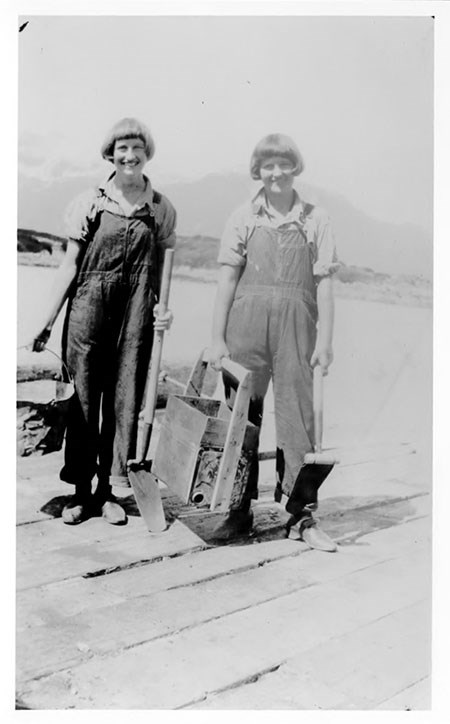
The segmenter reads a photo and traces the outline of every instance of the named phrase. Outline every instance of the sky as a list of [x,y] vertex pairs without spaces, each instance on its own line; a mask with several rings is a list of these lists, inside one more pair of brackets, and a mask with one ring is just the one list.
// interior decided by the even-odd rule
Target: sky
[[345,196],[352,204],[374,217],[385,221],[417,223],[427,230],[431,229],[433,198],[433,23],[432,17],[280,16],[221,17],[211,16],[78,16],[23,16],[29,23],[19,37],[19,173],[51,182],[62,175],[103,172],[99,149],[106,131],[122,116],[135,116],[148,124],[156,140],[156,154],[147,170],[159,183],[200,178],[210,173],[237,171],[247,173],[250,154],[258,139],[270,132],[291,134],[305,156],[306,166],[302,180]]

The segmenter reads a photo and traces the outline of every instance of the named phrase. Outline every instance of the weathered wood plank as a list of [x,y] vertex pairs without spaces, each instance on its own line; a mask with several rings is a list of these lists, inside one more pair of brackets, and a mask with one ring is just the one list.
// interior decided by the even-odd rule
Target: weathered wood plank
[[[19,551],[33,551],[37,545],[40,551],[55,549],[65,545],[69,542],[97,542],[101,540],[115,540],[134,536],[145,529],[145,525],[142,520],[132,491],[125,489],[120,501],[128,515],[128,522],[126,526],[112,526],[107,523],[98,515],[93,517],[79,525],[74,526],[66,525],[61,520],[61,512],[63,505],[67,500],[65,496],[57,498],[49,508],[51,512],[51,517],[46,516],[44,520],[36,520],[29,525],[23,523],[17,527],[17,542]],[[165,486],[161,485],[161,493],[171,521],[176,517],[173,511],[184,510],[185,506]]]
[[[430,642],[431,636],[430,603],[421,602],[395,612],[370,624],[304,652],[300,657],[290,659],[275,672],[264,675],[257,681],[209,697],[203,702],[195,704],[192,708],[205,709],[359,709],[364,710],[377,708],[380,702],[390,701],[390,709],[404,709],[406,700],[413,704],[413,698],[403,693],[430,674]],[[430,701],[422,692],[422,709]]]
[[113,542],[118,540],[125,541],[136,536],[145,529],[139,516],[134,515],[129,518],[127,525],[123,526],[111,526],[99,516],[93,517],[78,525],[73,526],[64,524],[61,518],[41,521],[28,525],[22,525],[17,528],[16,537],[19,558],[27,559],[34,555],[38,557],[67,546],[72,546],[76,544],[85,545],[110,541]]
[[198,625],[204,622],[260,603],[314,584],[314,579],[289,560],[281,560],[256,569],[248,570],[183,588],[130,599],[118,604],[84,612],[50,624],[29,629],[17,647],[17,655],[23,678],[51,673],[56,669],[69,666],[80,660],[83,651],[91,655],[112,652],[167,635],[174,631]]
[[46,488],[42,491],[37,487],[31,488],[23,493],[23,486],[18,484],[17,488],[16,503],[16,524],[19,525],[49,520],[55,518],[55,511],[58,511],[58,515],[67,501],[71,493],[55,487],[50,489],[47,482]]
[[[77,541],[46,551],[44,556],[39,550],[32,554],[19,550],[17,562],[17,586],[18,590],[78,576],[97,574],[102,571],[131,565],[161,557],[175,555],[205,546],[203,541],[179,521],[175,521],[167,531],[157,535],[150,535],[140,520],[135,523],[135,529],[114,538],[104,538],[97,541]],[[50,522],[44,524],[49,526]]]
[[[142,622],[141,641],[147,636],[164,637],[121,652],[120,663],[116,656],[93,659],[74,668],[69,672],[55,674],[22,686],[20,693],[22,700],[35,708],[176,708],[201,699],[208,693],[234,684],[282,662],[291,657],[370,623],[429,595],[425,575],[429,561],[428,551],[420,550],[395,560],[374,565],[320,586],[310,586],[281,596],[276,595],[277,587],[285,583],[287,572],[281,564],[272,564],[278,571],[265,567],[252,573],[239,574],[231,579],[215,581],[180,597],[163,595],[144,600],[139,612],[124,605],[119,618],[117,607],[111,620],[96,616],[97,630],[93,639],[95,624],[92,618],[77,620],[72,635],[76,640],[75,646],[88,654],[111,651],[111,631],[114,630],[116,652],[130,640],[132,619],[139,614]],[[27,636],[28,651],[20,650],[21,659],[28,667],[40,640]],[[47,662],[51,668],[55,663],[55,648],[49,647],[45,636],[43,644],[49,648]],[[53,647],[71,632],[67,627],[54,636]],[[257,605],[257,597],[267,597],[268,587],[277,597]],[[291,585],[297,586],[300,573],[291,571]],[[163,636],[174,625],[182,631],[173,635]],[[285,621],[296,622],[286,632]],[[44,652],[41,648],[39,665],[41,672]],[[227,608],[242,610],[225,615]],[[67,648],[63,653],[67,662]],[[98,629],[103,628],[103,639]]]
[[[298,562],[289,559],[266,565],[263,571],[259,568],[236,574],[179,590],[119,601],[116,605],[91,607],[80,614],[63,618],[59,610],[55,608],[55,618],[46,626],[40,626],[28,631],[18,650],[21,654],[20,658],[26,661],[26,671],[39,675],[50,672],[63,666],[71,665],[80,658],[80,651],[91,655],[128,647],[147,640],[165,635],[174,630],[196,625],[204,621],[224,615],[303,588],[317,584],[313,571],[305,572]],[[332,580],[358,565],[355,559],[349,557],[343,566],[331,569],[321,575],[321,580]]]
[[[229,507],[237,469],[248,422],[248,414],[250,398],[249,387],[249,373],[244,370],[243,374],[239,379],[239,385],[235,396],[222,456],[220,463],[215,486],[211,502],[211,511],[218,507],[225,512]],[[223,364],[234,365],[230,361],[225,359]]]
[[[53,551],[61,557],[66,550],[70,563],[81,554],[83,546],[87,553],[89,545],[93,546],[93,554],[97,557],[97,546],[115,549],[119,540],[124,547],[130,542],[143,541],[146,557],[151,540],[154,547],[154,537],[148,537],[141,518],[131,515],[127,527],[111,527],[100,518],[93,518],[78,526],[73,527],[64,525],[61,520],[52,520],[19,527],[17,532],[18,554],[18,576],[19,588],[23,585],[22,571],[27,574],[31,566],[36,568],[33,578],[37,584],[48,581],[47,572],[42,580],[36,578],[38,570],[49,567],[44,560],[46,552]],[[382,508],[358,511],[358,506],[380,502],[378,498],[360,497],[354,499],[349,497],[343,501],[328,499],[323,502],[319,512],[323,513],[323,525],[337,540],[349,534],[359,536],[374,529],[395,524],[415,515],[422,516],[428,512],[430,504],[428,497],[420,497],[402,503],[387,505]],[[268,509],[262,502],[255,505],[255,533],[247,542],[283,536],[283,526],[287,515],[277,504],[271,504]],[[201,516],[187,510],[182,513],[192,532],[206,542],[211,538],[213,528],[218,518],[212,514]],[[165,496],[165,506],[169,515],[177,514],[177,510],[171,511],[171,497]],[[132,496],[126,500],[127,506],[136,508]],[[63,570],[60,577],[66,577],[67,573]],[[82,571],[78,569],[73,574],[78,574]],[[170,535],[168,531],[161,535]],[[51,580],[57,580],[52,574]],[[31,585],[26,580],[25,585]]]
[[[154,459],[152,469],[155,475],[167,485],[184,500],[188,500],[197,461],[198,453],[208,419],[202,412],[179,397],[171,397],[168,402],[165,416],[162,422]],[[207,402],[196,398],[191,398],[200,402]]]
[[126,600],[126,592],[117,593],[102,586],[100,582],[106,576],[102,576],[87,579],[77,578],[47,584],[16,592],[16,629],[18,640],[25,635],[24,630],[37,626],[45,624],[51,627],[58,624],[63,620],[78,613],[117,604]]
[[[216,447],[223,448],[224,446],[229,425],[229,415],[225,419],[209,417],[202,442],[203,447]],[[249,423],[246,425],[242,447],[243,449],[251,451],[256,450],[258,435],[258,427]]]
[[374,708],[378,710],[401,710],[414,711],[427,710],[431,709],[431,678],[428,676],[423,679],[399,692],[394,696],[382,702]]
[[123,569],[107,575],[86,579],[78,578],[50,583],[38,587],[17,592],[17,615],[16,626],[19,631],[43,623],[52,623],[51,615],[54,610],[58,618],[70,616],[90,609],[114,604],[125,600],[185,586],[190,586],[201,581],[226,575],[232,572],[260,566],[288,555],[298,555],[304,549],[295,542],[286,539],[254,546],[223,548],[214,548],[198,552],[187,551],[185,555],[152,563],[134,568]]
[[267,542],[256,545],[214,548],[198,552],[188,552],[182,556],[134,568],[120,570],[112,574],[86,579],[71,579],[17,592],[17,631],[40,624],[49,623],[94,608],[99,608],[141,596],[193,585],[205,581],[262,566],[274,561],[308,552],[301,560],[301,572],[307,574],[316,585],[378,562],[396,557],[427,544],[430,536],[430,526],[427,520],[422,519],[406,523],[405,530],[400,526],[370,534],[364,537],[364,549],[353,545],[341,549],[338,562],[308,550],[304,545],[288,539]]
[[[328,509],[328,514],[319,514],[319,519],[324,530],[335,540],[343,545],[353,544],[359,539],[375,530],[391,527],[417,517],[422,517],[423,511],[421,504],[422,498],[408,499],[383,505],[356,506],[352,507],[353,501],[348,502],[345,507],[331,505]],[[262,541],[281,537],[284,529],[280,527],[285,519],[285,513],[281,510],[274,509],[272,505],[265,507],[261,501],[260,509],[256,509],[254,533],[257,540]],[[195,531],[206,541],[207,537],[197,527]],[[319,513],[326,507],[321,506]]]
[[[349,466],[337,465],[321,489],[320,493],[321,509],[327,515],[329,502],[334,499],[332,504],[335,509],[339,506],[344,510],[348,502],[351,506],[367,504],[369,498],[375,499],[372,491],[376,490],[379,502],[387,502],[396,498],[407,497],[421,490],[429,490],[432,478],[423,474],[415,455],[400,455],[397,460],[389,460],[386,452],[385,459],[371,464]],[[58,471],[62,460],[61,453],[55,453],[51,455],[20,460],[18,465],[19,475],[17,489],[17,514],[19,523],[48,519],[52,517],[52,510],[59,514],[59,510],[72,492],[72,486],[58,484]],[[260,485],[261,499],[272,499],[275,485],[274,462],[270,461],[260,464]],[[365,455],[370,456],[370,447]]]
[[307,549],[305,545],[288,539],[265,542],[256,545],[213,548],[199,552],[188,552],[184,555],[135,568],[123,569],[111,574],[88,579],[74,579],[54,582],[17,593],[17,603],[18,629],[46,621],[50,610],[53,605],[60,615],[72,615],[88,609],[92,606],[99,607],[108,603],[107,594],[111,594],[111,605],[117,600],[123,600],[185,586],[191,586],[199,582],[262,566],[270,562],[308,552],[301,560],[301,570],[308,573],[317,584],[382,561],[398,557],[412,550],[428,544],[430,539],[430,527],[428,519],[421,519],[366,535],[363,540],[364,546],[352,545],[340,548],[339,560]]
[[[372,503],[385,503],[397,498],[405,498],[418,493],[410,485],[396,479],[380,480],[376,495],[364,495],[367,486],[363,486],[359,480],[348,480],[338,479],[333,472],[331,478],[323,487],[320,494],[321,504],[320,512],[326,515],[332,510],[346,509],[348,502],[352,507],[366,505]],[[58,486],[48,478],[44,476],[30,481],[18,480],[16,516],[17,524],[34,523],[59,518],[62,508],[67,502],[73,491],[71,486],[65,485]],[[269,464],[264,463],[261,467],[260,494],[260,499],[272,503],[275,485],[275,473],[271,471],[267,472],[264,467]],[[130,515],[138,515],[131,489],[125,499]],[[171,497],[172,493],[166,491],[164,498]]]

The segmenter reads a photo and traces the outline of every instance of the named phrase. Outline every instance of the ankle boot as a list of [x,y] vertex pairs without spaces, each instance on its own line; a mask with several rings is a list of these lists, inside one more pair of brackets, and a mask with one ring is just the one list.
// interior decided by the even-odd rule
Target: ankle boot
[[112,488],[108,480],[102,480],[100,479],[98,483],[97,488],[94,495],[96,508],[107,523],[114,525],[124,525],[127,521],[127,516],[125,511],[112,493]]
[[305,506],[300,517],[296,516],[291,516],[286,526],[286,531],[287,537],[291,537],[291,530],[295,528],[295,535],[293,535],[296,539],[304,541],[310,548],[327,552],[337,552],[337,545],[319,525],[317,520],[312,516],[312,511],[317,509],[317,504],[313,504]]
[[88,490],[86,485],[76,485],[74,494],[69,502],[64,507],[61,514],[62,519],[65,524],[74,525],[79,524],[90,517],[92,502],[90,484]]

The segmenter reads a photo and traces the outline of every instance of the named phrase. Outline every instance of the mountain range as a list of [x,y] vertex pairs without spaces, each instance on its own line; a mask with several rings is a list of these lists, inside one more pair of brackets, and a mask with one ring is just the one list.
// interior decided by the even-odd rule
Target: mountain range
[[[432,235],[419,226],[407,223],[394,224],[374,218],[354,206],[343,196],[321,188],[303,184],[299,188],[302,197],[325,208],[331,216],[337,242],[339,258],[347,265],[354,265],[389,274],[411,274],[431,279],[433,262]],[[167,195],[177,210],[179,233],[184,236],[202,236],[220,237],[226,220],[231,211],[245,201],[257,187],[252,185],[244,174],[234,173],[209,175],[198,180],[173,183],[158,186],[158,190]],[[35,229],[59,235],[64,233],[63,217],[65,209],[72,198],[95,184],[96,180],[89,176],[68,176],[55,179],[50,182],[19,175],[18,227]]]

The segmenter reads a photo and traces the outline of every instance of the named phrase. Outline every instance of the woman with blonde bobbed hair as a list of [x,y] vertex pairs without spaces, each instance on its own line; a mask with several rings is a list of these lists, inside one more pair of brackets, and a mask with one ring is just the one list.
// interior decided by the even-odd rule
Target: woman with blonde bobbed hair
[[[48,308],[32,344],[35,352],[44,349],[55,321],[66,299],[68,303],[63,334],[63,357],[74,380],[75,391],[69,412],[61,480],[75,485],[75,494],[62,513],[63,522],[76,525],[94,514],[101,514],[110,524],[124,524],[128,518],[112,493],[112,486],[128,486],[127,461],[135,458],[139,411],[144,391],[153,337],[153,329],[167,329],[171,322],[172,314],[157,316],[157,303],[164,250],[175,245],[176,213],[168,199],[153,189],[143,169],[155,153],[154,141],[147,127],[135,118],[123,118],[111,128],[101,147],[101,156],[115,167],[105,181],[73,201],[66,214],[67,249],[56,279]],[[92,481],[96,475],[98,483],[92,496]]]
[[[262,181],[262,186],[252,199],[233,213],[227,223],[222,237],[219,255],[220,271],[214,311],[210,360],[214,369],[220,369],[222,357],[229,357],[251,371],[251,401],[249,418],[257,427],[261,427],[264,399],[270,380],[273,384],[277,446],[275,499],[279,502],[284,494],[287,498],[286,510],[292,515],[287,526],[298,525],[299,536],[312,547],[326,551],[336,551],[336,545],[318,525],[313,513],[317,506],[318,486],[301,473],[305,454],[313,450],[313,367],[319,365],[325,375],[333,359],[332,346],[333,314],[332,275],[339,266],[329,218],[325,211],[303,200],[293,186],[294,180],[304,170],[304,160],[294,141],[285,134],[269,134],[257,144],[251,156],[250,167],[251,178]],[[227,539],[252,527],[251,499],[257,497],[258,461],[255,453],[243,498],[233,505],[227,517],[216,530],[216,537]],[[231,405],[231,391],[225,383],[225,393]]]
[[113,162],[115,145],[116,141],[121,140],[124,135],[127,136],[131,134],[131,138],[137,138],[141,140],[143,144],[143,148],[148,162],[153,158],[155,151],[155,144],[149,130],[146,126],[135,119],[131,118],[124,118],[113,126],[105,137],[101,147],[101,155],[105,160]]
[[252,154],[250,164],[250,174],[253,180],[261,180],[260,170],[262,162],[271,157],[277,156],[291,162],[292,168],[291,172],[293,176],[298,176],[304,171],[304,161],[302,156],[294,141],[288,136],[281,134],[271,134],[264,137],[256,146]]

